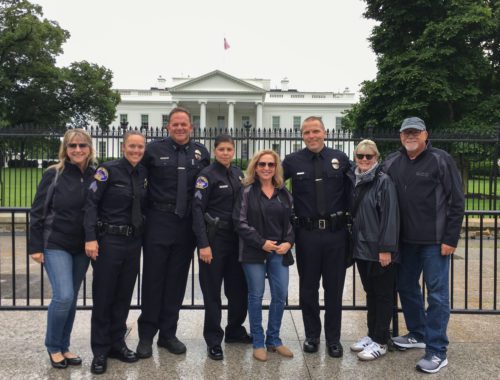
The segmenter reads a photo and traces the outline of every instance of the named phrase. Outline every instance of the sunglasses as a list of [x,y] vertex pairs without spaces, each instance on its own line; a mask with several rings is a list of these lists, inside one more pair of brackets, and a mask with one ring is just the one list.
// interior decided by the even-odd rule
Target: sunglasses
[[84,143],[70,143],[66,145],[68,146],[66,147],[74,149],[78,147],[81,149],[87,148],[88,146],[88,144]]
[[356,156],[358,160],[363,160],[361,159],[366,158],[367,160],[371,160],[375,155],[371,154],[356,154]]
[[270,168],[273,168],[277,165],[273,162],[259,162],[257,163],[258,167],[263,168],[267,166]]

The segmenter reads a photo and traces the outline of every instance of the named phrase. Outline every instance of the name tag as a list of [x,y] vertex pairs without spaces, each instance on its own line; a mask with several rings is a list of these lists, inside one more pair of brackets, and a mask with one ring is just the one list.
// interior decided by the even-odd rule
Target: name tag
[[222,189],[223,188],[227,188],[230,186],[226,185],[221,185],[218,187]]
[[160,160],[168,160],[169,158],[169,156],[165,156],[167,157],[160,157]]
[[296,175],[303,175],[306,173],[304,172],[297,172]]

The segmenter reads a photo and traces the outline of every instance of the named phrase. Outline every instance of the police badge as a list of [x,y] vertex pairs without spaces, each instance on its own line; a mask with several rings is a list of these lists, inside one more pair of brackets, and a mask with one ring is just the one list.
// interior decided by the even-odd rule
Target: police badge
[[338,170],[340,166],[340,163],[338,159],[337,158],[333,158],[331,161],[331,162],[333,169]]

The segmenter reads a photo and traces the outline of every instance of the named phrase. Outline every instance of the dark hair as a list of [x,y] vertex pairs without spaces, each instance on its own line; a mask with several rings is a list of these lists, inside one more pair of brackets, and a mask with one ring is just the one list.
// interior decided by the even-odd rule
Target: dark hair
[[179,106],[174,108],[170,111],[170,112],[168,116],[169,122],[174,114],[177,113],[184,113],[188,116],[190,124],[191,122],[192,124],[192,118],[191,114],[186,108],[180,107]]
[[311,121],[318,121],[322,127],[324,129],[325,129],[323,121],[321,117],[315,116],[308,116],[303,122],[301,127],[301,131],[302,131],[304,123]]
[[234,148],[234,144],[235,145],[233,138],[230,135],[226,134],[221,134],[216,137],[214,142],[214,146],[216,149],[218,145],[225,142],[232,144]]
[[142,136],[144,139],[145,141],[145,137],[140,131],[134,130],[130,130],[126,132],[125,133],[123,136],[123,143],[125,143],[129,137],[135,135]]

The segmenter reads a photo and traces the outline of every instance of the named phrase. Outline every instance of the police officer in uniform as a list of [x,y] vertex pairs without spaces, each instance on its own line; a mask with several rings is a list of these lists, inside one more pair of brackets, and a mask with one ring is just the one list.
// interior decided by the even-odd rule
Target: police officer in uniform
[[183,354],[186,350],[185,345],[176,338],[177,323],[185,292],[189,269],[196,242],[192,226],[191,200],[193,196],[195,181],[201,169],[208,166],[210,157],[206,148],[202,144],[189,139],[193,128],[189,111],[178,106],[170,112],[167,128],[170,137],[151,142],[146,147],[143,163],[148,170],[148,207],[144,238],[143,274],[142,285],[142,312],[138,322],[140,340],[136,351],[139,358],[149,358],[152,354],[152,340],[159,331],[158,345],[175,354]]
[[233,139],[227,135],[220,135],[215,138],[215,162],[201,171],[196,181],[193,203],[193,224],[200,254],[199,263],[200,285],[203,293],[205,306],[204,337],[207,344],[208,356],[214,360],[223,360],[223,352],[221,344],[224,333],[221,327],[221,286],[224,279],[224,289],[228,302],[228,321],[225,331],[225,339],[226,343],[238,342],[243,343],[252,343],[252,339],[242,325],[246,319],[247,309],[247,287],[244,274],[241,265],[238,261],[238,236],[234,231],[232,220],[232,213],[236,199],[240,191],[243,174],[241,170],[231,164],[235,152]]
[[133,291],[140,265],[143,221],[143,208],[146,197],[147,174],[145,168],[140,164],[145,148],[145,138],[139,131],[129,131],[124,135],[123,146],[123,158],[102,164],[97,170],[90,188],[85,211],[86,253],[92,259],[93,273],[93,305],[91,323],[91,345],[94,356],[91,366],[91,373],[100,374],[106,372],[108,356],[129,363],[138,361],[136,354],[127,347],[125,341],[126,323]]
[[312,116],[304,120],[301,131],[306,148],[286,156],[283,162],[285,178],[291,178],[294,203],[296,217],[294,221],[296,228],[296,255],[300,281],[299,296],[305,330],[306,339],[304,343],[304,352],[317,353],[320,339],[321,327],[319,300],[319,284],[321,277],[324,291],[325,307],[325,321],[324,326],[328,352],[331,357],[342,357],[343,350],[340,340],[342,297],[345,277],[346,221],[345,214],[350,203],[354,178],[350,168],[348,157],[341,151],[325,147],[326,132],[321,118]]

